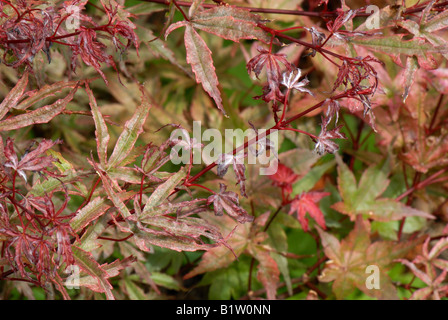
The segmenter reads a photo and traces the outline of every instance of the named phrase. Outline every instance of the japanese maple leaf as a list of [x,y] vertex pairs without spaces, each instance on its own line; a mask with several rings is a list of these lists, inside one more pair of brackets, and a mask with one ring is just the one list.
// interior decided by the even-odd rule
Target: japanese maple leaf
[[267,151],[272,152],[275,158],[278,160],[278,154],[276,150],[276,146],[274,142],[266,137],[265,136],[260,138],[258,129],[249,121],[249,124],[254,131],[255,135],[257,139],[254,144],[249,145],[248,149],[253,156],[257,157]]
[[306,217],[306,213],[309,213],[312,218],[316,221],[321,228],[326,229],[325,220],[322,212],[317,204],[323,197],[330,195],[330,193],[326,192],[307,192],[297,196],[291,203],[289,214],[291,215],[295,212],[297,213],[297,217],[304,231],[309,231],[309,225],[308,220]]
[[309,84],[309,79],[305,78],[300,81],[299,80],[301,76],[302,72],[299,68],[295,68],[290,72],[285,72],[283,73],[283,77],[282,84],[289,89],[293,89],[310,94],[310,95],[314,96],[312,92],[308,89],[304,87]]
[[215,215],[222,216],[224,210],[230,216],[237,220],[239,223],[252,222],[254,217],[249,215],[239,204],[238,195],[234,192],[230,191],[226,191],[227,186],[221,183],[220,186],[220,192],[209,197],[207,201],[208,205],[213,203]]
[[[448,237],[442,238],[429,250],[430,237],[428,237],[422,247],[422,254],[417,256],[412,262],[404,259],[397,260],[404,264],[413,272],[415,276],[422,280],[426,285],[428,286],[415,291],[412,295],[410,299],[415,300],[426,299],[431,298],[435,300],[439,300],[448,293],[448,285],[445,281],[448,270],[448,261],[439,256],[448,248]],[[419,268],[418,265],[422,265],[424,267],[424,271]],[[442,272],[439,272],[435,269],[438,269]]]
[[[46,54],[49,63],[51,62],[50,49],[50,43],[46,38],[51,36],[53,32],[55,19],[54,11],[49,8],[45,9],[39,10],[27,10],[35,12],[26,19],[21,19],[15,16],[8,19],[0,26],[1,33],[1,37],[11,42],[2,41],[2,47],[13,52],[16,59],[10,63],[6,61],[2,62],[7,65],[16,68],[25,64],[31,67],[36,54],[41,50]],[[28,41],[20,42],[22,40],[30,40]],[[16,40],[20,41],[15,43]],[[28,11],[25,11],[23,15]]]
[[440,167],[448,164],[448,160],[446,156],[448,152],[448,133],[441,131],[441,135],[428,136],[424,127],[419,124],[417,119],[401,116],[407,120],[403,122],[402,128],[405,145],[405,149],[400,155],[404,162],[412,166],[417,171],[423,173],[427,173],[429,169]]
[[430,219],[435,219],[432,215],[405,205],[405,204],[394,199],[384,198],[379,197],[386,189],[389,184],[388,176],[390,172],[390,166],[389,161],[368,167],[363,173],[358,184],[353,173],[336,153],[336,158],[338,165],[338,188],[343,201],[333,204],[332,208],[342,213],[350,216],[353,221],[358,213],[367,216],[371,219],[379,221],[395,221],[410,216],[418,216]]
[[285,165],[279,162],[278,166],[277,171],[272,175],[267,176],[273,181],[272,184],[281,188],[287,193],[290,194],[292,193],[292,185],[299,177],[299,175],[295,174],[293,170]]
[[52,165],[55,160],[53,157],[44,155],[46,154],[44,153],[54,145],[61,142],[60,140],[54,141],[43,139],[35,149],[31,151],[25,153],[19,161],[16,153],[14,149],[14,144],[12,139],[8,137],[6,142],[6,146],[4,152],[5,157],[7,161],[5,162],[4,167],[10,168],[14,170],[27,182],[25,171],[40,171]]
[[102,77],[106,84],[108,84],[105,74],[101,70],[101,62],[113,67],[116,71],[117,68],[112,56],[107,54],[105,50],[107,46],[101,42],[97,40],[97,33],[92,29],[86,28],[81,26],[79,31],[79,35],[73,47],[72,46],[73,54],[71,60],[71,65],[73,69],[76,69],[77,57],[80,55],[85,64],[93,67]]
[[251,70],[256,75],[257,79],[265,67],[268,84],[263,87],[263,95],[255,97],[257,99],[262,99],[267,102],[275,100],[276,101],[283,101],[284,96],[280,89],[280,85],[283,78],[279,63],[283,64],[290,73],[297,68],[286,59],[286,55],[282,54],[276,54],[262,48],[258,48],[259,54],[250,60],[246,67],[250,75]]
[[200,10],[201,5],[201,1],[194,1],[189,11],[188,19],[171,24],[167,29],[165,33],[165,39],[174,30],[181,27],[186,27],[184,39],[187,57],[187,61],[191,66],[197,82],[201,84],[203,88],[215,102],[217,107],[225,114],[221,95],[219,87],[219,83],[212,57],[212,53],[205,42],[196,30],[197,29],[213,34],[225,39],[237,42],[243,39],[258,39],[268,44],[272,38],[270,34],[258,28],[258,25],[266,22],[259,16],[251,13],[247,10],[230,6],[231,5],[220,6],[206,10]]
[[245,172],[244,157],[244,153],[240,153],[235,155],[231,154],[222,154],[218,157],[218,161],[217,172],[218,176],[222,178],[226,173],[230,165],[232,164],[235,175],[237,182],[240,186],[241,196],[247,197],[245,190]]
[[[112,41],[118,51],[118,48],[122,53],[129,48],[132,43],[135,47],[138,55],[139,43],[138,38],[134,30],[137,26],[130,20],[131,14],[125,10],[124,6],[113,0],[106,1],[100,1],[105,11],[108,16],[110,22],[110,26],[105,31],[109,33],[112,37]],[[127,44],[125,45],[122,43],[117,35],[119,35],[125,39],[127,39]]]
[[339,131],[343,126],[343,124],[331,130],[327,131],[326,126],[327,125],[323,125],[322,130],[317,139],[317,142],[315,146],[315,152],[320,155],[327,153],[331,153],[332,154],[339,150],[339,146],[335,142],[330,140],[337,139],[346,139],[345,135]]
[[185,280],[191,278],[199,274],[225,268],[235,261],[235,255],[238,257],[245,253],[250,255],[258,262],[257,269],[257,278],[262,284],[266,290],[267,299],[275,299],[280,273],[277,263],[270,254],[274,249],[267,244],[262,242],[267,239],[267,234],[263,231],[271,212],[266,212],[257,217],[252,223],[248,223],[243,225],[239,225],[235,229],[235,223],[231,218],[226,216],[222,217],[200,215],[209,222],[220,227],[221,233],[231,235],[228,242],[234,252],[231,252],[223,246],[216,247],[206,251],[198,265],[194,269],[184,276]]
[[[370,228],[369,222],[363,219],[361,215],[358,214],[354,228],[347,237],[340,241],[334,236],[317,227],[325,254],[330,259],[325,265],[325,267],[319,277],[319,281],[324,282],[329,282],[333,281],[332,289],[335,294],[337,299],[344,299],[357,288],[369,296],[379,299],[397,299],[397,291],[395,287],[392,283],[387,273],[395,259],[403,257],[409,252],[421,241],[420,239],[398,243],[391,241],[378,241],[372,243],[369,236]],[[367,271],[369,266],[375,266],[378,273],[376,278],[379,285],[379,289],[371,288],[367,288],[368,278],[373,275]]]

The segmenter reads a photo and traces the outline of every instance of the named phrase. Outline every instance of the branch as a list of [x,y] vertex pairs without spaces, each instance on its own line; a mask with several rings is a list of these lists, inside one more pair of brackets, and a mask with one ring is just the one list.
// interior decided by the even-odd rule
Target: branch
[[[299,10],[291,10],[268,8],[247,7],[243,6],[232,6],[238,9],[244,9],[254,13],[265,13],[269,14],[290,15],[302,16],[317,17],[324,19],[328,18],[336,17],[341,13],[337,11],[323,11],[319,12]],[[427,3],[411,8],[406,9],[401,13],[404,15],[409,15],[423,11],[426,7]],[[143,2],[156,3],[163,4],[168,6],[172,2],[169,0],[139,0]],[[367,13],[362,9],[356,13],[355,17],[367,17],[371,15],[371,13]],[[181,1],[176,1],[177,5],[183,7],[189,7],[193,4],[191,2]],[[448,0],[440,3],[433,5],[433,8],[440,8],[448,6]],[[202,7],[207,8],[211,8],[221,6],[220,4],[202,4]]]

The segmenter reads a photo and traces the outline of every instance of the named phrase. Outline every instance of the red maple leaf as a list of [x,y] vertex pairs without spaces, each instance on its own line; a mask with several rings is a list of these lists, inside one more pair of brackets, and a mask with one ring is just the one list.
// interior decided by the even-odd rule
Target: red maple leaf
[[272,184],[281,188],[288,194],[292,193],[292,185],[299,177],[299,175],[295,174],[293,170],[285,165],[280,163],[278,165],[277,171],[272,175],[267,176],[273,181]]
[[226,191],[227,186],[221,183],[220,186],[220,192],[213,195],[208,198],[207,203],[209,205],[213,203],[215,215],[222,216],[224,210],[231,217],[236,219],[239,223],[252,222],[254,219],[254,217],[249,215],[244,209],[240,206],[237,194],[231,191]]
[[307,192],[297,196],[291,203],[291,205],[289,213],[290,215],[297,211],[297,217],[304,231],[309,231],[308,223],[308,219],[305,217],[307,212],[309,213],[311,217],[315,220],[322,229],[326,229],[325,220],[322,212],[317,204],[323,197],[330,195],[330,193],[326,192]]
[[284,54],[275,54],[263,48],[258,48],[259,54],[250,60],[247,64],[247,69],[249,73],[253,71],[258,79],[263,68],[266,68],[266,73],[268,84],[263,87],[263,95],[254,97],[256,100],[260,98],[267,102],[275,100],[276,101],[283,101],[284,96],[280,89],[280,86],[282,78],[282,72],[280,68],[279,61],[283,64],[289,72],[295,69],[294,65],[289,62]]
[[4,152],[4,155],[7,161],[5,162],[4,166],[14,170],[27,182],[25,171],[40,171],[44,170],[52,165],[55,160],[53,157],[44,155],[46,151],[56,144],[61,142],[60,140],[54,141],[43,139],[35,149],[31,151],[26,152],[19,161],[13,145],[13,141],[11,138],[7,138],[6,145]]

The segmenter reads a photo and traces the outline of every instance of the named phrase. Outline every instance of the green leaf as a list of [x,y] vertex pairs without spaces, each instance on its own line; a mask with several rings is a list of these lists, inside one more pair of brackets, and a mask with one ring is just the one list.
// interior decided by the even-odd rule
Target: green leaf
[[98,263],[93,257],[90,253],[83,250],[76,246],[72,246],[72,250],[75,261],[78,266],[84,271],[91,276],[97,279],[98,283],[100,287],[100,292],[104,292],[108,300],[113,300],[115,299],[111,291],[112,287],[107,280],[109,276],[107,272],[103,269],[101,267]]
[[107,162],[107,151],[108,145],[110,138],[106,124],[106,123],[97,105],[97,103],[93,93],[86,83],[86,91],[88,95],[91,109],[96,130],[95,131],[96,140],[97,146],[97,151],[100,163],[105,169]]
[[320,179],[328,170],[330,168],[335,164],[335,161],[330,161],[321,165],[313,167],[308,173],[297,181],[293,186],[293,191],[291,196],[294,197],[295,195],[310,191]]
[[149,98],[145,92],[143,87],[141,87],[142,95],[142,102],[140,106],[138,106],[134,114],[131,119],[126,122],[124,129],[117,141],[114,149],[109,159],[107,164],[106,171],[110,169],[121,165],[121,164],[126,158],[132,150],[136,142],[138,137],[143,131],[143,126],[145,122],[149,112],[151,105],[149,101]]
[[288,247],[287,236],[285,231],[279,223],[273,223],[268,230],[270,246],[278,252],[271,252],[272,257],[276,262],[279,270],[283,276],[284,280],[286,284],[289,295],[293,295],[291,278],[288,266],[288,259],[284,256],[278,253],[279,252],[284,253],[288,253]]
[[382,164],[372,165],[364,171],[358,184],[353,174],[339,156],[336,156],[338,167],[338,188],[343,201],[333,204],[332,208],[351,217],[351,220],[355,220],[356,216],[360,214],[377,221],[385,221],[400,220],[404,217],[417,216],[434,220],[433,216],[422,211],[407,206],[400,202],[393,199],[382,198],[378,198],[385,190],[389,184],[390,180],[388,178],[390,171],[390,165],[388,159]]
[[100,177],[104,188],[109,198],[121,214],[124,219],[125,219],[131,216],[131,214],[123,201],[119,195],[126,195],[125,191],[119,191],[119,193],[115,192],[112,185],[112,181],[108,175],[102,170],[93,162],[88,159],[89,163],[93,166],[97,173]]
[[111,205],[107,204],[105,199],[100,197],[96,197],[96,198],[92,200],[85,206],[80,210],[78,212],[75,217],[74,216],[70,222],[71,228],[76,232],[80,231],[83,228],[89,224],[94,221],[106,211]]
[[442,48],[435,47],[420,38],[415,38],[408,40],[403,40],[403,35],[391,35],[393,36],[381,37],[358,37],[348,40],[353,44],[361,46],[371,50],[387,54],[392,58],[394,62],[401,66],[403,66],[400,55],[411,56],[417,56],[420,65],[434,66],[436,62],[431,54],[437,53],[441,53]]
[[106,229],[109,217],[101,216],[89,226],[82,236],[80,240],[79,248],[85,251],[90,252],[102,246],[98,242],[98,238],[102,233]]
[[124,281],[125,287],[130,299],[133,300],[148,300],[148,296],[144,293],[143,289],[138,286],[131,280],[128,277],[124,279]]
[[48,177],[43,181],[37,181],[32,187],[28,194],[31,194],[35,196],[41,197],[53,191],[60,187],[64,184],[68,184],[73,183],[78,189],[81,192],[85,195],[87,194],[87,189],[83,183],[79,182],[80,175],[81,176],[87,172],[80,171],[82,172],[77,172],[71,163],[66,160],[59,152],[50,149],[46,151],[53,157],[58,160],[53,162],[63,176],[58,178]]
[[179,291],[184,289],[183,288],[181,284],[180,284],[178,280],[167,274],[158,272],[152,272],[150,277],[154,282],[157,285],[167,288],[167,289]]
[[174,174],[166,181],[162,184],[158,186],[154,192],[151,195],[147,201],[141,215],[141,219],[147,218],[145,216],[151,215],[152,209],[162,204],[175,188],[186,176],[186,172],[184,168],[181,168],[178,172]]
[[[357,288],[369,296],[379,299],[397,299],[397,291],[388,276],[387,272],[391,267],[394,260],[403,257],[415,247],[421,240],[408,241],[398,244],[391,241],[379,241],[372,243],[369,236],[370,228],[368,221],[364,221],[361,216],[358,216],[354,228],[346,238],[339,242],[337,238],[317,227],[322,243],[325,254],[330,260],[324,265],[326,266],[319,277],[320,282],[333,282],[332,287],[333,291],[338,299],[344,299],[348,296]],[[366,271],[369,266],[374,266],[379,273],[376,278],[380,289],[370,288],[366,285],[368,278],[371,274]]]
[[230,268],[218,270],[214,272],[208,273],[205,275],[201,284],[205,284],[209,283],[210,285],[208,297],[211,300],[223,300],[238,299],[241,288],[247,281],[247,275],[241,273],[241,271],[235,268],[230,267]]

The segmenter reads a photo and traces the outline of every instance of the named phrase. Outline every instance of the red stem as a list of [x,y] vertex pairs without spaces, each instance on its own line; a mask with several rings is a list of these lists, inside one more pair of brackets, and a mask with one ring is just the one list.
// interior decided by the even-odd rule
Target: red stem
[[438,171],[429,177],[413,186],[405,192],[396,198],[397,201],[400,201],[407,196],[411,194],[415,191],[433,183],[437,177],[444,173],[448,171],[448,167],[445,167],[445,168]]
[[[326,18],[337,17],[340,13],[336,11],[325,11],[319,12],[299,10],[288,10],[284,9],[264,8],[254,7],[236,6],[232,6],[238,9],[244,9],[250,12],[259,13],[291,15],[304,16]],[[422,11],[426,7],[427,3],[426,3],[417,7],[404,10],[403,15],[410,15]],[[161,4],[170,5],[170,0],[139,0],[143,2],[157,3]],[[189,7],[193,4],[191,2],[181,1],[175,1],[181,7]],[[207,9],[217,7],[221,5],[217,4],[202,4],[202,7]],[[371,15],[370,13],[362,12],[358,12],[354,17],[367,17]],[[437,8],[442,7],[448,5],[448,1],[447,1],[436,4],[434,4],[433,8]]]
[[180,6],[178,4],[176,0],[172,0],[173,3],[176,7],[181,13],[184,18],[186,21],[190,21],[188,17],[184,12]]
[[20,16],[20,14],[16,7],[9,2],[4,0],[0,0],[0,2],[4,3],[11,6],[16,13],[19,18]]
[[441,107],[444,95],[445,94],[441,93],[435,110],[430,123],[428,130],[428,135],[432,134],[434,132],[433,128],[440,108]]
[[[322,106],[326,101],[328,99],[325,99],[304,111],[282,122],[275,125],[271,128],[251,139],[247,141],[243,144],[233,150],[232,154],[234,155],[243,150],[257,141],[264,138],[264,137],[268,136],[273,132],[279,130],[286,130],[287,125],[294,121],[315,110]],[[192,177],[186,180],[185,184],[188,185],[195,181],[207,172],[217,166],[217,162],[213,162],[203,169],[198,173]],[[334,100],[343,98],[348,97],[348,93],[342,93],[330,98]]]

